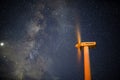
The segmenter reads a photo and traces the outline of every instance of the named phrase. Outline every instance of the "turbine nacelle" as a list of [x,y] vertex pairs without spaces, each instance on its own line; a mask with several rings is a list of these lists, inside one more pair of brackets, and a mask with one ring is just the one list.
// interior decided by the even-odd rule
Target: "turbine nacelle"
[[80,42],[82,43],[78,43],[74,46],[77,48],[78,48],[82,47],[87,46],[91,48],[95,47],[96,46],[96,42]]

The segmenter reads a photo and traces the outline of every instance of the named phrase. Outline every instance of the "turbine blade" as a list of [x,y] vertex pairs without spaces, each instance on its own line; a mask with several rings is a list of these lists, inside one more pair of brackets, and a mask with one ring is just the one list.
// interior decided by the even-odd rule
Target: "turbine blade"
[[78,43],[81,43],[81,36],[79,26],[77,23],[76,27],[77,35],[77,39]]
[[78,17],[76,20],[76,26],[75,24],[76,30],[77,42],[76,48],[78,49],[77,52],[77,61],[78,65],[80,65],[81,57],[81,52],[80,48],[81,44],[80,46],[81,40],[81,36],[79,27],[80,25],[78,21]]
[[78,65],[80,63],[81,59],[81,51],[79,47],[78,50],[77,57]]

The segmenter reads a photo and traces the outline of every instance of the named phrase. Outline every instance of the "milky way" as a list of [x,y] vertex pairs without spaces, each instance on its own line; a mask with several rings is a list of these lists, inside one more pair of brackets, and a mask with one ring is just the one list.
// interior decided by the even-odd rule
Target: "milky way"
[[[49,0],[47,1],[42,1],[38,0],[40,1],[31,2],[27,3],[30,5],[30,9],[25,12],[21,15],[19,16],[26,16],[30,17],[29,20],[25,21],[24,28],[23,28],[25,32],[24,31],[23,35],[20,40],[16,40],[15,43],[11,38],[11,42],[7,42],[5,47],[3,50],[3,55],[7,57],[9,60],[13,62],[14,68],[13,72],[11,72],[15,77],[16,78],[21,80],[22,79],[30,79],[28,78],[39,79],[46,78],[47,80],[51,80],[49,79],[51,78],[47,79],[47,74],[52,78],[50,79],[56,80],[57,76],[54,75],[56,72],[53,67],[61,65],[59,64],[58,64],[60,60],[60,56],[62,56],[63,55],[61,49],[66,48],[64,47],[69,46],[69,41],[71,33],[72,32],[74,32],[74,27],[72,22],[70,22],[74,20],[73,10],[72,12],[68,6],[67,6],[65,1],[55,0],[49,2]],[[19,35],[21,33],[22,33],[23,32],[19,31],[20,33],[15,33]],[[69,18],[70,16],[71,18],[71,19]],[[67,14],[70,13],[69,15]],[[43,76],[45,75],[46,77]]]

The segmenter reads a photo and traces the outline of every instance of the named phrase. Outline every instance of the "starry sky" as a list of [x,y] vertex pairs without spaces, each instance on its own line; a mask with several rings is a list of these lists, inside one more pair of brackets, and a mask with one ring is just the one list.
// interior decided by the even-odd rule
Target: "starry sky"
[[96,41],[97,44],[95,48],[90,49],[90,60],[91,66],[92,80],[105,80],[109,79],[114,80],[119,80],[119,68],[120,60],[119,45],[118,40],[119,42],[119,30],[120,22],[119,24],[120,14],[120,10],[118,1],[96,0],[0,0],[0,43],[4,42],[4,46],[0,46],[0,80],[83,80],[83,56],[80,65],[78,68],[77,59],[77,51],[75,45],[77,42],[75,26],[76,23],[80,24],[80,29],[82,41]]

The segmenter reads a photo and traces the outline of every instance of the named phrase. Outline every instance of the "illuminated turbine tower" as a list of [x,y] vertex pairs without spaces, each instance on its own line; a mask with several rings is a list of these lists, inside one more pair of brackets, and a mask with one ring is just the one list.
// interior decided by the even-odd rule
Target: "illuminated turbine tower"
[[96,42],[81,42],[80,34],[79,29],[78,27],[77,32],[77,36],[78,42],[75,46],[78,50],[78,60],[80,60],[81,55],[80,48],[83,48],[84,52],[84,80],[91,80],[91,74],[90,65],[89,52],[89,48],[92,48],[96,46]]

